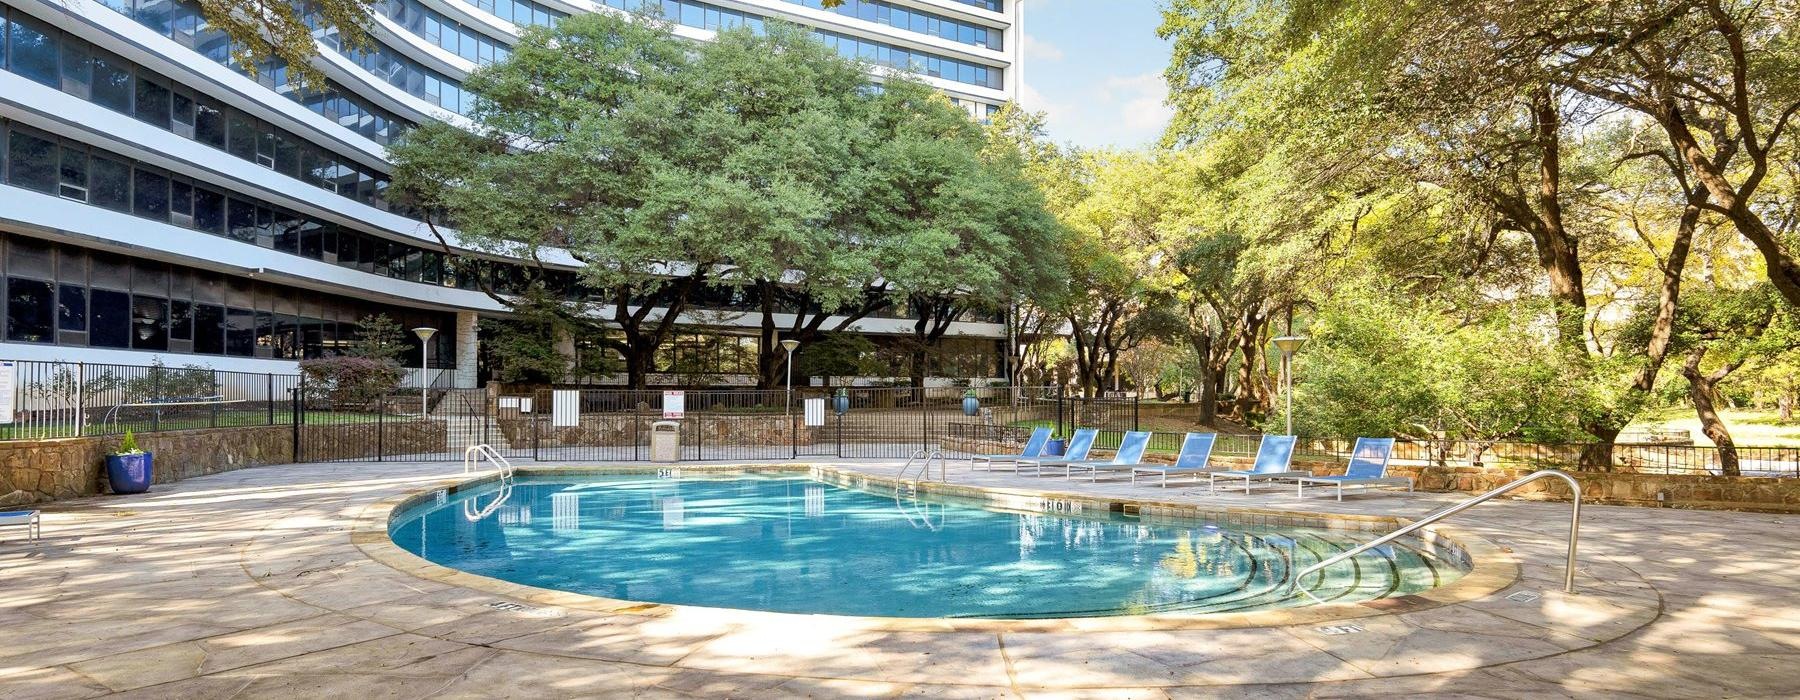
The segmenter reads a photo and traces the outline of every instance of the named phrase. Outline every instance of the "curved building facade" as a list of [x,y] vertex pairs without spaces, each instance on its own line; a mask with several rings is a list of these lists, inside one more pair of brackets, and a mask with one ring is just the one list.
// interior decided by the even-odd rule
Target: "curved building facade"
[[[358,334],[357,321],[381,312],[407,326],[437,328],[428,356],[434,385],[468,387],[481,380],[479,319],[505,315],[478,280],[504,289],[516,262],[439,240],[406,208],[388,200],[387,143],[427,119],[462,124],[472,102],[460,83],[476,67],[507,58],[522,29],[583,12],[622,12],[640,0],[381,0],[374,9],[372,49],[344,50],[331,32],[315,31],[325,86],[301,91],[284,65],[238,66],[226,36],[209,26],[191,0],[0,0],[0,267],[8,301],[0,311],[0,359],[206,366],[222,370],[289,373],[299,360],[339,352]],[[679,35],[703,42],[723,28],[778,19],[809,27],[841,53],[884,68],[914,72],[982,120],[1015,95],[1021,79],[1020,0],[850,0],[828,10],[817,0],[658,0]],[[716,290],[684,323],[659,365],[662,383],[739,384],[754,370],[756,313],[728,290]],[[969,318],[949,332],[950,364],[933,373],[956,376],[998,375],[1006,329],[995,319]],[[883,346],[913,329],[899,308],[891,316],[864,318],[853,327]],[[565,274],[569,293],[578,293],[576,260],[552,252],[545,261]],[[405,362],[419,366],[420,347]]]

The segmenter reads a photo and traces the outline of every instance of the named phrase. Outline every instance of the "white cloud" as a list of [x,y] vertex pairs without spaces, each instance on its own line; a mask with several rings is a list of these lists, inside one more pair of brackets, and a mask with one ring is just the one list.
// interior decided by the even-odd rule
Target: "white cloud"
[[1028,33],[1024,35],[1023,50],[1026,60],[1051,62],[1063,60],[1064,55],[1062,49],[1053,43],[1034,37]]
[[1021,105],[1028,110],[1046,112],[1051,138],[1088,147],[1111,145],[1130,147],[1145,145],[1158,139],[1173,115],[1173,109],[1166,104],[1168,90],[1163,76],[1156,72],[1125,76],[1109,76],[1081,94],[1054,99],[1042,93],[1031,84],[1031,73],[1027,71],[1027,79],[1019,97]]

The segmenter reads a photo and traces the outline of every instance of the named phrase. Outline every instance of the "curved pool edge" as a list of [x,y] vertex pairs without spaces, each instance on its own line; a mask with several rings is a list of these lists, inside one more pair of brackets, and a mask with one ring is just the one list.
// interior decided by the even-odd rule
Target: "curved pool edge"
[[[1509,551],[1467,530],[1439,522],[1424,529],[1426,537],[1463,549],[1473,568],[1449,584],[1406,596],[1350,603],[1329,603],[1259,611],[1184,616],[1160,614],[1031,619],[873,617],[760,611],[622,600],[518,584],[436,564],[403,549],[388,534],[392,517],[443,492],[448,494],[482,485],[496,477],[490,473],[438,481],[427,487],[371,503],[358,514],[350,531],[352,543],[367,557],[390,568],[421,579],[544,605],[598,613],[662,616],[686,609],[768,620],[832,618],[857,621],[869,630],[899,632],[1161,631],[1279,627],[1316,624],[1419,611],[1488,598],[1519,581],[1523,567]],[[1157,517],[1213,519],[1246,523],[1386,531],[1412,522],[1405,517],[1341,514],[1172,502],[1136,498],[1124,499],[1050,490],[983,487],[941,482],[911,482],[825,464],[719,465],[656,467],[628,465],[595,467],[534,466],[517,468],[519,475],[619,475],[656,474],[673,468],[685,473],[775,473],[804,475],[849,488],[892,491],[904,487],[923,493],[979,501],[1005,510],[1042,512],[1044,502],[1061,503],[1059,507],[1104,508],[1135,506],[1139,513]]]

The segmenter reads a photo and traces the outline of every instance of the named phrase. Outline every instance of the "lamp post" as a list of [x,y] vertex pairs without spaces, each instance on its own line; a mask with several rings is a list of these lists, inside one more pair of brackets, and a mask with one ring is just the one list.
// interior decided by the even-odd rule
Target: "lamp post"
[[1303,336],[1282,336],[1272,339],[1272,343],[1282,354],[1282,367],[1284,378],[1284,391],[1286,398],[1286,434],[1290,436],[1294,434],[1292,422],[1293,412],[1292,380],[1291,361],[1294,354],[1309,340]]
[[421,417],[428,413],[428,388],[427,377],[429,362],[429,350],[430,340],[438,330],[430,327],[418,327],[410,330],[421,340],[421,372],[420,376],[421,390]]
[[[787,430],[793,431],[791,412],[792,394],[793,354],[800,342],[793,339],[783,339],[779,344],[786,352],[786,389],[784,405],[784,422]],[[797,455],[797,442],[790,438],[790,445]]]

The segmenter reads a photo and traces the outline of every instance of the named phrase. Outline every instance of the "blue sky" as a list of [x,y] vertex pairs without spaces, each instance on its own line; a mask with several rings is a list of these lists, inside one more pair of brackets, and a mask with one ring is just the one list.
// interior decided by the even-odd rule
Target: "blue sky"
[[1146,145],[1159,137],[1171,113],[1163,103],[1167,90],[1162,75],[1169,56],[1169,44],[1154,35],[1161,18],[1157,0],[1025,0],[1025,87],[1019,99],[1025,108],[1047,112],[1051,139],[1087,147],[1110,146],[1131,147]]

